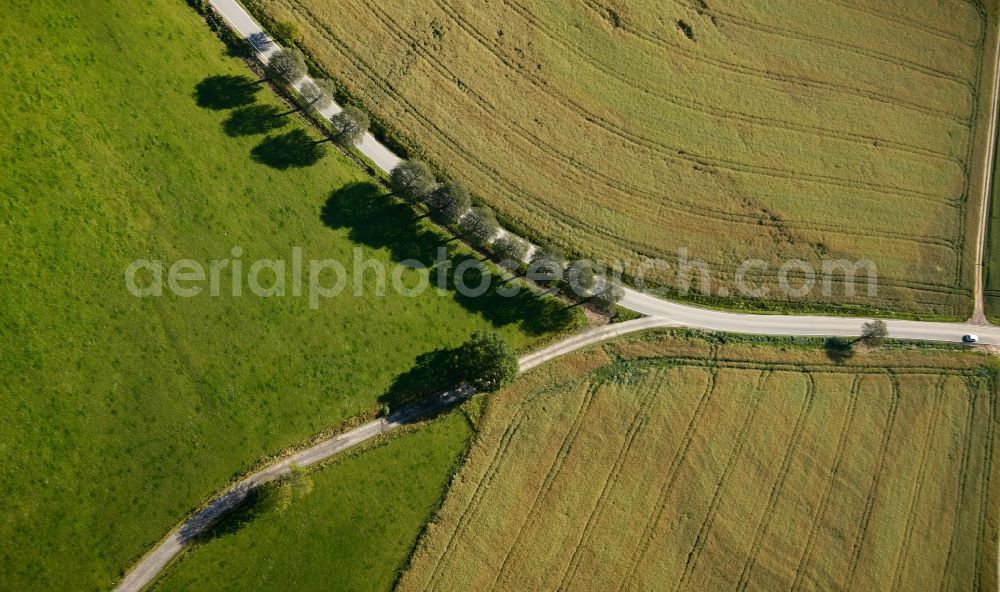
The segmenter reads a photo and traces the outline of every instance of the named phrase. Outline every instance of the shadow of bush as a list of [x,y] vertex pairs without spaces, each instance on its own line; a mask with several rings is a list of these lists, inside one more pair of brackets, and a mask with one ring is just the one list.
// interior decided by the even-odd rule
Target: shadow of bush
[[251,150],[251,158],[256,162],[280,170],[306,167],[316,164],[326,153],[325,146],[310,138],[308,134],[302,129],[297,129],[277,136],[269,136]]
[[273,105],[255,104],[238,108],[232,111],[230,115],[223,123],[223,128],[226,134],[232,137],[262,134],[274,131],[283,127],[288,123],[287,119],[280,117],[282,111]]
[[196,85],[194,93],[196,104],[201,107],[216,110],[230,109],[252,104],[256,99],[256,95],[260,88],[253,79],[246,76],[230,74],[211,76],[204,79]]

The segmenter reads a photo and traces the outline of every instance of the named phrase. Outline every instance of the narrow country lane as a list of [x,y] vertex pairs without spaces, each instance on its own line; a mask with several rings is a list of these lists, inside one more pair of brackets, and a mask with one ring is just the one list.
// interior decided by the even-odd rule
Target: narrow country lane
[[[669,324],[729,332],[797,336],[857,336],[865,319],[841,317],[797,315],[737,314],[680,304],[628,289],[621,305],[642,314],[660,318],[664,324]],[[894,338],[946,342],[960,342],[965,334],[976,334],[983,344],[1000,345],[1000,327],[988,326],[982,311],[982,274],[990,190],[989,173],[992,168],[992,147],[985,179],[982,189],[982,205],[977,243],[975,314],[970,323],[945,323],[887,320],[890,336]],[[266,61],[277,45],[236,0],[210,0],[211,5],[238,33],[252,42],[261,60]],[[357,147],[361,152],[383,170],[389,172],[401,160],[368,133]],[[1000,57],[994,73],[991,144],[995,144],[998,90],[1000,86]],[[328,117],[342,109],[334,103],[322,113]],[[996,54],[1000,56],[1000,42]]]

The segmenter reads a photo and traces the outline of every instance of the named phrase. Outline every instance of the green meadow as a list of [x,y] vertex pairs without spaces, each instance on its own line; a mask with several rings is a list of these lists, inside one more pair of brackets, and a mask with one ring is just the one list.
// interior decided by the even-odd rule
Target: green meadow
[[0,589],[105,589],[188,512],[261,459],[360,414],[374,412],[422,354],[461,343],[474,329],[497,329],[520,350],[549,339],[561,320],[573,317],[556,304],[532,297],[465,299],[432,290],[415,297],[374,293],[375,276],[366,274],[362,298],[347,292],[311,308],[306,297],[233,296],[225,280],[220,295],[135,297],[126,289],[124,271],[132,260],[242,259],[244,272],[257,258],[288,259],[298,246],[306,259],[337,258],[351,275],[355,252],[385,264],[431,253],[449,240],[390,198],[346,158],[316,140],[295,115],[277,116],[287,109],[211,31],[197,14],[182,2],[49,2],[10,2],[0,26],[0,55],[10,71],[1,81],[0,148],[0,291],[0,550]]
[[181,560],[167,571],[154,589],[164,591],[266,590],[270,589],[384,591],[391,588],[423,526],[438,505],[472,433],[465,415],[458,411],[394,438],[382,445],[349,456],[311,473],[312,491],[294,502],[283,512],[268,509],[237,529],[220,528],[226,534],[216,534],[186,553]]

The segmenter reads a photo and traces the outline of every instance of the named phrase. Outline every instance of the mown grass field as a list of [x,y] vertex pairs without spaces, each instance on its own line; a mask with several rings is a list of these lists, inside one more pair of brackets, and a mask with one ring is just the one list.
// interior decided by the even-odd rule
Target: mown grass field
[[295,500],[285,512],[267,511],[234,532],[214,537],[190,550],[156,583],[155,590],[306,590],[383,591],[390,590],[421,529],[437,507],[473,431],[463,413],[455,412],[374,448],[359,452],[312,473],[313,490],[303,498]]
[[467,460],[402,580],[399,590],[789,590],[992,590],[996,587],[998,496],[994,458],[998,407],[996,363],[985,356],[911,348],[859,355],[833,364],[819,348],[718,342],[653,333],[579,353],[532,372],[490,402]]
[[[132,260],[230,259],[233,246],[243,248],[244,273],[257,258],[290,259],[292,246],[302,247],[304,259],[338,258],[352,274],[354,249],[383,264],[433,252],[445,239],[387,198],[351,162],[333,151],[311,166],[296,166],[260,149],[266,135],[233,127],[234,109],[205,108],[228,97],[196,97],[196,87],[210,77],[249,75],[244,62],[231,56],[201,18],[182,2],[12,2],[0,24],[0,55],[9,72],[0,83],[0,168],[0,374],[0,590],[108,589],[136,559],[201,502],[261,459],[360,413],[374,411],[382,397],[423,353],[461,343],[474,329],[498,329],[520,349],[550,338],[540,320],[553,311],[537,299],[463,299],[431,290],[418,297],[374,296],[374,275],[368,272],[363,298],[346,292],[311,311],[306,297],[257,298],[248,289],[234,298],[223,280],[221,296],[134,298],[126,289],[123,271]],[[285,111],[265,85],[256,87],[255,105]],[[311,138],[293,116],[272,137],[296,131]]]
[[770,268],[749,274],[753,285],[772,289],[758,306],[781,307],[777,271],[786,260],[802,259],[819,271],[823,259],[873,260],[878,266],[879,290],[872,297],[860,286],[855,297],[845,297],[839,271],[830,296],[817,289],[798,299],[827,306],[855,303],[872,308],[964,317],[970,310],[982,137],[980,122],[989,85],[996,16],[995,3],[963,0],[936,2],[825,0],[819,2],[594,0],[579,3],[514,0],[473,5],[447,0],[330,3],[319,0],[253,0],[250,4],[274,18],[296,22],[302,30],[303,46],[376,116],[407,138],[402,141],[472,188],[510,227],[537,241],[553,240],[580,256],[625,261],[630,272],[643,257],[663,258],[675,266],[651,279],[676,289],[678,249],[713,266],[712,299],[737,294],[733,274],[744,259],[764,259]]

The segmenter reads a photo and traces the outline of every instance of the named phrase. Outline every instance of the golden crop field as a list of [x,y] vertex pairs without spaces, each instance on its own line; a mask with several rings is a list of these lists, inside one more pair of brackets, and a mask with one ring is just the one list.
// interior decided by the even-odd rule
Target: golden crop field
[[[770,298],[779,298],[776,277],[783,262],[798,258],[821,270],[823,259],[872,260],[878,268],[879,292],[871,298],[863,288],[846,300],[836,273],[831,296],[814,289],[804,298],[814,302],[852,302],[917,312],[962,315],[970,311],[973,251],[985,106],[997,17],[995,1],[833,0],[746,0],[722,3],[718,0],[509,0],[469,3],[456,0],[387,1],[255,0],[251,3],[274,18],[297,23],[305,49],[381,120],[407,138],[407,143],[498,210],[505,224],[538,242],[553,240],[579,256],[627,262],[630,273],[644,256],[676,263],[680,249],[713,267],[712,296],[735,294],[733,274],[743,260],[761,259],[770,267],[750,273],[751,285],[771,288]],[[654,277],[661,285],[677,288],[676,265]]]
[[993,464],[997,415],[997,372],[976,366],[987,363],[984,356],[924,350],[864,354],[837,365],[809,349],[679,340],[662,333],[630,339],[566,358],[531,373],[489,402],[477,439],[440,512],[420,542],[399,590],[890,590],[992,590],[996,587],[998,495]]

